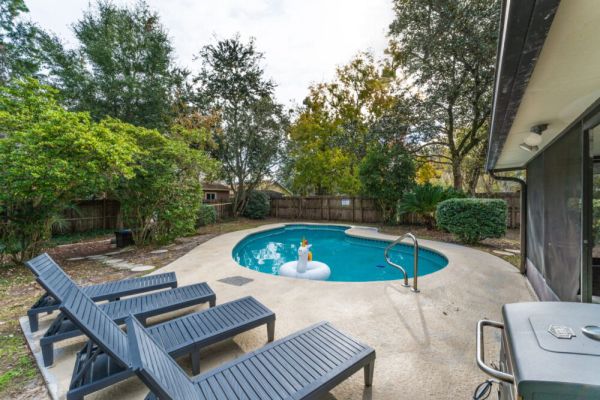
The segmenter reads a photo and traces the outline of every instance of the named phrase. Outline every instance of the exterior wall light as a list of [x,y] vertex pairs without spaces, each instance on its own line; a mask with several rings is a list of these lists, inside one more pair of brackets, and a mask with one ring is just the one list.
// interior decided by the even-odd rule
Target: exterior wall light
[[542,132],[547,129],[548,125],[546,124],[539,124],[531,127],[530,132],[526,138],[525,137],[524,143],[520,144],[519,147],[524,150],[531,152],[535,152],[539,150],[539,146],[542,142]]

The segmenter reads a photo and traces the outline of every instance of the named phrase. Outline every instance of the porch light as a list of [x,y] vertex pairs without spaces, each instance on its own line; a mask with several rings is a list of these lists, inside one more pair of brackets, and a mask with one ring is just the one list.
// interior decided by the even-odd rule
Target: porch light
[[548,124],[539,124],[531,127],[530,132],[523,142],[519,147],[524,150],[531,152],[539,151],[539,146],[542,142],[542,132],[548,128]]

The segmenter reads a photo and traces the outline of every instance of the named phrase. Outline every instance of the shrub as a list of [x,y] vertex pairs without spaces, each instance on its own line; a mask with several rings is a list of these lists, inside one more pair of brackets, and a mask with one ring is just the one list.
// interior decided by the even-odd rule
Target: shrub
[[60,222],[64,210],[75,200],[88,198],[92,195],[108,191],[120,180],[126,180],[133,176],[133,159],[141,151],[131,138],[122,134],[119,126],[108,127],[93,121],[87,113],[68,111],[58,104],[56,90],[31,80],[16,81],[9,87],[0,87],[0,189],[0,258],[10,258],[17,263],[38,254],[50,238],[52,226]]
[[246,207],[244,212],[244,216],[253,219],[264,219],[270,212],[270,202],[269,197],[265,194],[257,191],[253,191],[249,194]]
[[436,208],[442,201],[454,198],[459,198],[467,196],[462,192],[450,187],[445,187],[426,183],[424,184],[415,186],[412,190],[404,195],[401,201],[398,205],[398,214],[401,215],[409,213],[414,213],[420,216],[424,221],[428,229],[432,229],[435,224],[435,216]]
[[487,238],[498,238],[504,236],[506,229],[506,220],[507,206],[505,200],[497,199],[457,198],[443,201],[437,207],[436,216],[437,226],[455,235],[463,242],[469,244],[476,243]]
[[136,244],[145,244],[149,242],[164,243],[195,232],[200,205],[199,200],[202,194],[201,185],[198,177],[211,169],[213,164],[206,152],[192,148],[186,141],[178,138],[170,138],[157,131],[122,123],[112,119],[102,120],[102,125],[111,126],[115,124],[121,125],[123,132],[133,138],[143,151],[135,158],[134,177],[122,181],[114,192],[121,205],[121,210],[125,227],[133,229],[134,240]]
[[210,205],[206,204],[201,204],[198,215],[198,219],[197,226],[204,226],[214,224],[216,221],[216,211],[214,207]]

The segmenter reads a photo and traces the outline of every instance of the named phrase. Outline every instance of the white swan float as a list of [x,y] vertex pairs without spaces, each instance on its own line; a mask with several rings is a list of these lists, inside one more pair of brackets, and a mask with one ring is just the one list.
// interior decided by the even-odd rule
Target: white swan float
[[317,261],[308,261],[309,252],[311,245],[301,245],[298,250],[298,260],[284,263],[279,270],[279,275],[289,277],[314,280],[327,280],[331,273],[330,268],[324,263]]

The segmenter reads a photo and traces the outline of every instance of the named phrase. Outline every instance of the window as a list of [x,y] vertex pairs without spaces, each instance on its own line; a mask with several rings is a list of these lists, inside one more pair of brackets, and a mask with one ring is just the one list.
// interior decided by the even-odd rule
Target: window
[[205,200],[209,201],[213,201],[216,200],[216,193],[212,192],[209,192],[205,193]]

